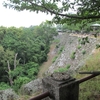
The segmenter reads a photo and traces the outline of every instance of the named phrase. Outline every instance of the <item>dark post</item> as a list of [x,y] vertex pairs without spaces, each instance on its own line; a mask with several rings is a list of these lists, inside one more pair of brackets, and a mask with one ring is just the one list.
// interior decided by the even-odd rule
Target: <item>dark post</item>
[[47,77],[43,79],[43,82],[44,92],[47,91],[49,91],[50,95],[50,98],[42,99],[45,100],[78,100],[79,90],[79,83],[80,82],[76,81],[76,79],[69,76],[68,74],[64,73],[56,73],[52,74],[52,75]]

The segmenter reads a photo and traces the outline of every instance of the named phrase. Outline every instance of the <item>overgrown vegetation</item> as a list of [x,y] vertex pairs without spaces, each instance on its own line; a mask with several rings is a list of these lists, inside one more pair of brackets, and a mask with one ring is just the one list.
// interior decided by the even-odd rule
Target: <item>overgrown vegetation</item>
[[[61,46],[60,49],[57,54],[53,59],[52,62],[54,63],[63,50],[64,48],[64,46]],[[57,46],[56,44],[56,48],[59,48],[58,44]]]
[[[85,82],[80,84],[79,99],[80,100],[99,100],[100,96],[100,76],[98,76],[94,78]],[[98,71],[100,68],[100,52],[98,52],[94,54],[89,57],[89,59],[88,59],[83,67],[81,67],[79,71]],[[76,74],[76,78],[79,79],[83,78],[84,77],[88,75],[82,74],[84,75],[80,74]]]
[[7,84],[3,82],[1,82],[0,85],[0,90],[4,90],[10,88],[9,84]]
[[82,53],[83,55],[86,54],[86,50],[83,50]]
[[96,49],[100,48],[100,44],[96,44]]
[[55,56],[52,61],[52,63],[54,63],[58,57],[59,56]]
[[70,67],[69,63],[67,66],[66,64],[66,67],[59,68],[53,72],[67,72]]
[[76,52],[75,51],[73,52],[72,53],[70,57],[71,59],[75,59],[75,56]]
[[59,39],[55,39],[54,38],[53,43],[59,43],[61,41]]
[[58,54],[61,54],[62,50],[63,52],[64,46],[61,46],[60,51],[59,49]]
[[88,37],[85,37],[80,39],[79,37],[78,42],[82,45],[86,45],[84,44],[89,43]]
[[79,49],[82,47],[79,45],[76,47]]
[[4,85],[0,84],[0,88],[4,89],[3,88],[3,87],[7,88],[7,86],[12,87],[17,91],[22,85],[30,81],[35,79],[37,76],[39,70],[39,66],[45,61],[47,60],[47,53],[49,52],[50,44],[53,39],[53,37],[57,35],[56,29],[50,25],[49,26],[46,22],[44,23],[43,23],[39,26],[31,26],[28,28],[23,27],[19,28],[11,27],[8,28],[4,27],[1,26],[0,29],[0,82],[2,83],[3,81]]

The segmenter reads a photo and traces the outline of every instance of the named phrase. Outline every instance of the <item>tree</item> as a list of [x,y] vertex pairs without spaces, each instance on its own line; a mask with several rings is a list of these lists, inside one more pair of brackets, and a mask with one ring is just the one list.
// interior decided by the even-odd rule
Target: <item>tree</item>
[[[45,22],[38,26],[31,26],[28,28],[23,27],[19,28],[11,27],[8,28],[4,27],[0,27],[0,82],[4,82],[8,84],[14,88],[16,91],[24,82],[27,83],[23,80],[27,80],[27,82],[31,80],[35,79],[37,75],[39,70],[39,66],[45,61],[47,60],[47,54],[49,51],[50,44],[53,38],[53,36],[57,35],[56,28],[55,28],[51,25],[46,22],[45,24]],[[3,86],[5,86],[4,84]],[[1,85],[2,87],[2,84]]]
[[[54,22],[58,22],[65,23],[67,21],[72,21],[73,19],[73,23],[82,21],[83,19],[90,21],[94,21],[99,20],[100,16],[100,8],[99,3],[100,5],[100,0],[72,0],[74,1],[70,0],[6,0],[10,2],[6,2],[5,0],[4,5],[6,7],[10,7],[12,8],[20,11],[25,10],[34,11],[38,13],[39,11],[41,12],[53,14],[55,15],[53,20]],[[74,13],[71,12],[71,13],[68,11],[73,11]]]
[[3,39],[6,33],[7,29],[6,27],[1,26],[0,29],[0,44]]
[[5,81],[5,82],[9,81],[9,82],[12,87],[12,82],[13,84],[12,79],[12,78],[10,74],[8,73],[13,69],[12,64],[13,66],[14,56],[14,52],[9,50],[8,48],[5,52],[4,49],[1,45],[0,47],[0,81]]

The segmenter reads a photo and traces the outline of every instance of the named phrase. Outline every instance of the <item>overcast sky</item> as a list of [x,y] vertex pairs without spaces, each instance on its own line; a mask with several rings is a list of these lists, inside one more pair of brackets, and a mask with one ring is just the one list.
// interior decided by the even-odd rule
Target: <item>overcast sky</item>
[[22,27],[20,26],[28,27],[32,25],[38,25],[46,20],[50,20],[53,18],[49,15],[47,15],[43,13],[39,13],[37,14],[33,12],[23,11],[19,12],[15,10],[11,9],[6,9],[8,8],[3,7],[2,2],[5,0],[0,0],[0,26],[11,27],[9,26]]

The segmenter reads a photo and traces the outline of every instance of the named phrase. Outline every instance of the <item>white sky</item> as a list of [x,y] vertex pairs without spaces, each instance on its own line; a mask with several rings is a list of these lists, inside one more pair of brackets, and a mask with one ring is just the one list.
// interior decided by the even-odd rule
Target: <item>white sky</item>
[[37,14],[34,12],[23,11],[19,12],[15,10],[11,9],[6,9],[8,8],[3,7],[2,2],[5,0],[0,0],[0,26],[11,27],[9,26],[22,27],[20,26],[28,27],[32,25],[38,25],[47,20],[51,20],[53,18],[49,15],[47,15],[43,13],[39,13]]

